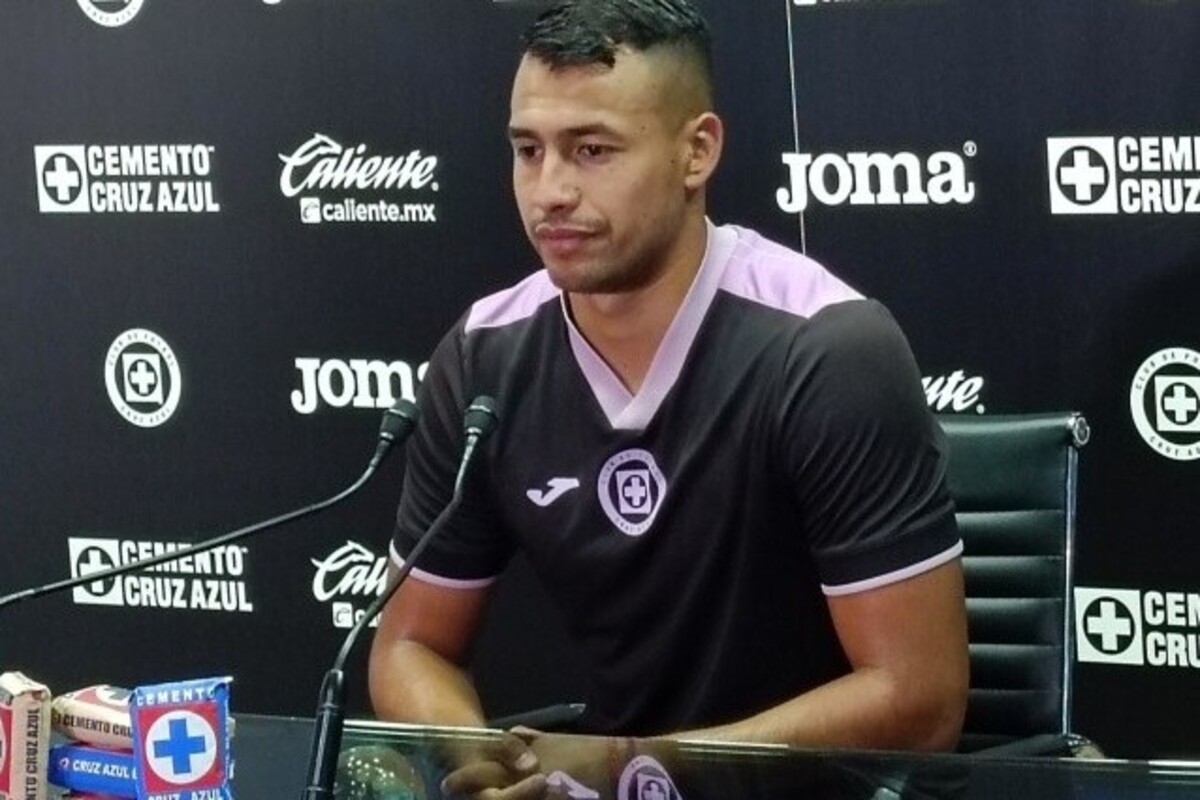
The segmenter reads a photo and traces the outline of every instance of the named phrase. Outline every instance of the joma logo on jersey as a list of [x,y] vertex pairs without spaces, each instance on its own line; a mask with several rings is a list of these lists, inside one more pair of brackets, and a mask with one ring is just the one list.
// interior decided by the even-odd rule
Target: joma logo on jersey
[[348,361],[311,358],[297,358],[294,365],[300,374],[300,387],[292,392],[291,400],[294,410],[301,414],[311,414],[318,410],[322,402],[330,407],[343,408],[351,405],[356,408],[384,409],[392,407],[399,397],[414,401],[418,382],[423,379],[429,363],[423,363],[415,369],[405,361],[386,362],[378,360],[352,359]]
[[[784,153],[781,160],[789,169],[790,186],[779,188],[776,196],[777,204],[784,213],[803,213],[813,201],[825,206],[856,205],[968,205],[975,199],[975,183],[968,179],[965,155],[943,150],[923,159],[915,153],[852,152],[839,154]],[[976,144],[967,141],[962,152],[969,158],[976,154]]]

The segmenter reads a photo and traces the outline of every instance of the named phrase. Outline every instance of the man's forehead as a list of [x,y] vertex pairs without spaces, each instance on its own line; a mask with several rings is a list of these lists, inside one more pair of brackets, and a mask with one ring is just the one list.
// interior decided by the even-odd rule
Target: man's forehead
[[663,90],[671,74],[664,74],[658,59],[630,51],[619,50],[615,64],[611,67],[603,63],[557,66],[551,65],[534,56],[526,55],[522,60],[514,80],[512,99],[512,113],[514,117],[553,111],[557,113],[634,113],[657,112],[664,101]]

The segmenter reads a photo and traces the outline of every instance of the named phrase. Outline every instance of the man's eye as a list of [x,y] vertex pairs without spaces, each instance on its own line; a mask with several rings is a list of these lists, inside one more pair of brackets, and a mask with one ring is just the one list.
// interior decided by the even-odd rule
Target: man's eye
[[606,157],[613,152],[613,148],[605,145],[595,144],[586,144],[580,146],[578,151],[581,156],[588,159],[594,159]]
[[517,157],[522,160],[531,160],[537,157],[539,149],[536,145],[514,145],[514,151]]

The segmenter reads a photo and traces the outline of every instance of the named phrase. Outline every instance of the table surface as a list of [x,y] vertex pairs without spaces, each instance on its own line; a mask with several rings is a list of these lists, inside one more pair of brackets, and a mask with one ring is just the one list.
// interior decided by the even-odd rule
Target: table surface
[[[572,797],[608,800],[794,800],[798,798],[858,798],[874,800],[893,798],[927,798],[931,800],[1033,800],[1135,798],[1158,800],[1200,797],[1200,763],[1040,758],[992,758],[958,755],[924,755],[862,751],[830,751],[704,743],[650,743],[642,739],[637,746],[641,767],[627,763],[625,781],[605,762],[600,780],[592,774],[570,793]],[[342,769],[339,800],[354,798],[440,800],[438,788],[446,752],[477,745],[499,736],[499,732],[350,722],[343,743],[343,760],[355,754],[358,768],[372,762],[372,770],[359,770],[351,777],[362,778],[369,773],[378,779],[371,791],[361,782],[350,792]],[[301,796],[310,751],[313,725],[309,719],[240,715],[233,750],[236,760],[234,787],[237,800],[274,800]],[[547,741],[610,753],[609,742],[595,737],[550,736]],[[659,765],[669,773],[665,782],[657,781]]]

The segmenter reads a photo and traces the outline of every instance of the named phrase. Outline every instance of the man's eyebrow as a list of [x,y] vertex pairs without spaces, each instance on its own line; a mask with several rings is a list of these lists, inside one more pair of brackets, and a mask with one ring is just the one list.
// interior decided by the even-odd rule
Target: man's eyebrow
[[[591,135],[608,135],[612,136],[619,135],[617,131],[609,126],[602,123],[593,123],[565,128],[557,134],[561,137],[577,137]],[[541,139],[535,130],[517,126],[509,126],[508,135],[510,139]]]

